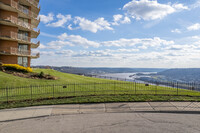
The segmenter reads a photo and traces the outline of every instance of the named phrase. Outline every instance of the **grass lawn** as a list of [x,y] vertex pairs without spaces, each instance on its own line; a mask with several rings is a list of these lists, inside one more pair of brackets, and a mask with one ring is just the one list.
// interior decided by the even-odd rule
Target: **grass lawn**
[[[158,86],[153,85],[145,86],[145,84],[129,82],[122,81],[118,81],[88,77],[71,74],[68,74],[48,69],[34,69],[34,72],[40,73],[42,70],[45,74],[49,74],[60,78],[57,80],[50,80],[30,79],[17,77],[6,73],[0,72],[0,108],[4,108],[24,106],[34,105],[51,104],[74,103],[104,102],[109,102],[132,101],[165,101],[172,100],[185,101],[183,100],[192,101],[196,101],[200,100],[200,92],[188,90],[177,88]],[[9,104],[6,102],[9,101]]]
[[11,102],[9,104],[3,103],[5,104],[0,104],[0,109],[12,108],[19,107],[35,106],[44,105],[66,104],[70,104],[93,103],[102,103],[107,102],[105,103],[112,102],[143,102],[166,101],[186,101],[184,102],[191,101],[200,102],[200,97],[178,96],[173,96],[155,95],[129,95],[125,94],[127,95],[110,95],[92,96],[81,96],[66,98],[67,97],[59,98],[52,98],[40,100],[19,101]]
[[35,79],[31,79],[14,76],[10,74],[5,73],[0,71],[0,88],[3,88],[8,86],[12,86],[16,87],[20,86],[35,85],[47,85],[58,84],[75,83],[86,83],[103,82],[108,82],[108,80],[102,79],[93,78],[82,76],[71,74],[64,73],[49,69],[33,69],[34,72],[39,73],[42,71],[43,72],[46,74],[49,74],[60,78],[56,80],[47,80]]

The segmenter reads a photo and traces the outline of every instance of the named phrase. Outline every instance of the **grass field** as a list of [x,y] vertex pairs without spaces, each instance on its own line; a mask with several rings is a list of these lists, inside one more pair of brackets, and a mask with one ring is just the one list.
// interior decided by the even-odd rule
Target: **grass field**
[[23,78],[11,75],[12,74],[7,74],[3,72],[0,71],[0,88],[3,88],[8,86],[12,86],[16,87],[20,86],[35,85],[47,85],[58,84],[75,83],[89,83],[100,82],[104,82],[109,81],[104,79],[99,79],[82,76],[71,74],[64,73],[49,69],[33,69],[34,72],[40,73],[42,70],[45,74],[49,74],[60,78],[57,80],[49,80],[33,79]]
[[45,74],[49,74],[60,78],[57,80],[48,80],[30,79],[22,78],[0,72],[0,108],[5,108],[23,106],[28,106],[31,100],[31,105],[51,104],[72,103],[78,103],[101,102],[108,102],[131,101],[158,101],[173,100],[182,101],[186,100],[191,101],[200,101],[200,92],[188,90],[177,88],[158,86],[153,85],[145,86],[145,84],[129,82],[122,81],[118,81],[88,77],[70,74],[63,73],[56,71],[48,69],[34,69],[34,72],[40,73],[42,70]]

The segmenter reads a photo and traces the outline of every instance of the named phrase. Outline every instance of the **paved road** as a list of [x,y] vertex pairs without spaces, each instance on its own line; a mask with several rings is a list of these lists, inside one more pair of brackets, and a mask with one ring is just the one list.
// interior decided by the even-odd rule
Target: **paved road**
[[199,125],[200,121],[200,115],[194,114],[188,114],[166,113],[97,113],[93,114],[89,114],[69,115],[63,115],[55,116],[40,118],[23,120],[10,122],[0,123],[0,133],[200,133],[200,127]]
[[0,133],[133,133],[172,133],[170,132],[179,133],[200,133],[200,127],[199,125],[200,121],[200,103],[194,102],[145,102],[143,103],[117,103],[95,104],[58,105],[48,106],[34,107],[5,110],[0,110]]

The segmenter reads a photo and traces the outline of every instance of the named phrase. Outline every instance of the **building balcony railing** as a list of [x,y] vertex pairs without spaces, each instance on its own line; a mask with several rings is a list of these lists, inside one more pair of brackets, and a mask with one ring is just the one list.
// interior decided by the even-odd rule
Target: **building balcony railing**
[[25,56],[35,58],[39,58],[40,54],[38,53],[33,53],[29,50],[27,50],[11,47],[5,47],[7,48],[2,47],[4,48],[0,47],[0,54],[5,55],[12,55],[21,56]]
[[34,0],[25,0],[27,1],[31,4],[39,9],[40,9],[40,7],[39,2],[38,2]]
[[39,20],[38,14],[35,13],[24,7],[18,3],[13,0],[9,0],[10,2],[11,7],[12,7],[25,14],[35,19]]
[[37,48],[40,44],[40,41],[36,40],[38,39],[33,39],[29,37],[22,34],[21,34],[14,32],[0,32],[0,36],[1,38],[5,38],[14,40],[23,42],[36,45]]
[[0,18],[0,20],[9,21],[14,24],[15,24],[24,28],[26,28],[33,31],[38,33],[39,34],[40,33],[40,29],[38,28],[33,28],[36,27],[32,25],[17,18],[18,17],[11,16],[8,18]]

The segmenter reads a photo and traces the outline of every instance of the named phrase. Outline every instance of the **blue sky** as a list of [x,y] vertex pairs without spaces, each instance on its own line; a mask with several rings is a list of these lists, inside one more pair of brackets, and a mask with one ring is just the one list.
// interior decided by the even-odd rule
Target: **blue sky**
[[40,14],[41,21],[39,26],[41,33],[38,38],[41,42],[41,46],[32,52],[40,52],[40,58],[32,61],[32,65],[72,66],[77,67],[131,67],[136,68],[140,67],[145,68],[174,68],[181,67],[185,68],[192,67],[200,67],[200,0],[116,0],[57,0],[57,4],[54,0],[40,0],[41,9]]

